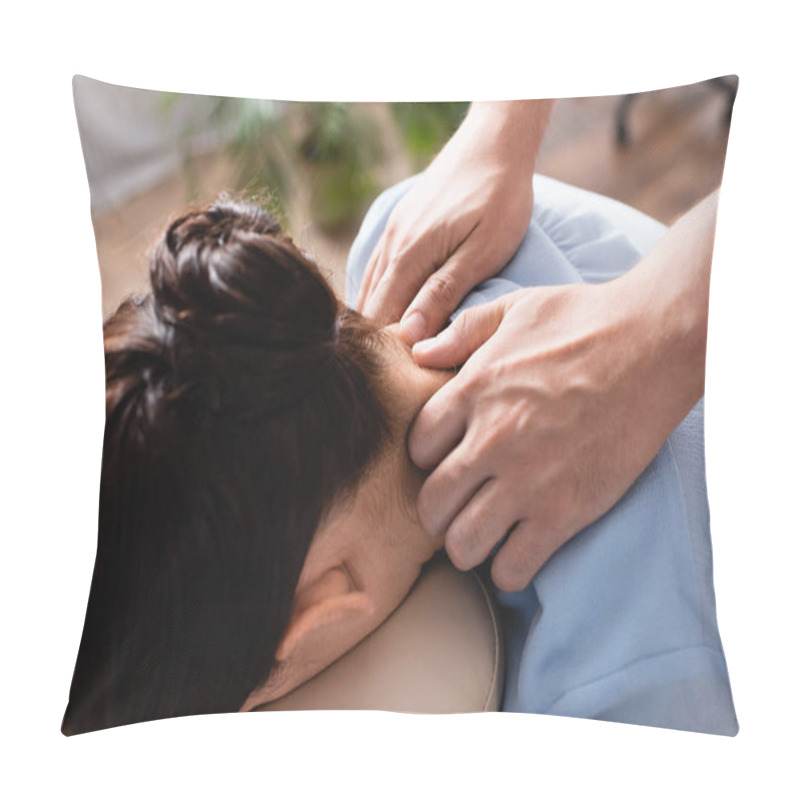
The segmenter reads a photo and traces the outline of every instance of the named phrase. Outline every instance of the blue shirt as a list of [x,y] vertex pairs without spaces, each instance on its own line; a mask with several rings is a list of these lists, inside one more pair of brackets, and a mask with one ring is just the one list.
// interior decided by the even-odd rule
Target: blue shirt
[[[506,679],[502,710],[554,714],[730,735],[738,731],[726,664],[716,621],[704,456],[702,400],[674,431],[651,464],[613,508],[562,546],[522,592],[508,593],[494,589],[506,648]],[[660,224],[617,202],[538,176],[534,179],[535,207],[529,228],[515,256],[498,275],[475,288],[455,313],[522,287],[608,280],[633,266],[665,230]],[[394,206],[417,178],[411,178],[388,190],[373,204],[351,249],[347,272],[346,299],[352,306],[368,260]]]

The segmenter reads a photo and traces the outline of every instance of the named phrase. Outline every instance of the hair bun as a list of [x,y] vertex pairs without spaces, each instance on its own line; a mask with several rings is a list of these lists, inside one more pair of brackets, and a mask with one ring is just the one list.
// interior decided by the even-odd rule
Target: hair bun
[[165,320],[179,327],[210,320],[236,325],[235,315],[259,318],[259,330],[273,340],[283,338],[305,342],[332,336],[338,305],[335,297],[314,263],[298,249],[269,213],[252,204],[225,201],[180,217],[171,224],[156,249],[151,269],[151,281],[158,308]]
[[315,263],[301,252],[269,213],[251,204],[223,200],[207,208],[182,215],[170,225],[156,247],[151,264],[151,281],[157,317],[172,330],[172,348],[179,379],[193,376],[205,384],[231,388],[230,397],[251,395],[237,391],[237,383],[256,380],[263,384],[264,399],[290,398],[308,384],[309,372],[316,372],[335,350],[339,303]]

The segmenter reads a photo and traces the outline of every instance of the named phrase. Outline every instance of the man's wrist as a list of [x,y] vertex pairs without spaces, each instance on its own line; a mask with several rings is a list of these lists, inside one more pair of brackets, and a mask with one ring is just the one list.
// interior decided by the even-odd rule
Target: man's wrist
[[616,280],[604,285],[610,292],[611,305],[606,307],[611,318],[616,310],[622,352],[627,352],[640,394],[640,398],[646,401],[654,430],[659,429],[665,438],[703,395],[705,363],[706,320],[697,297],[688,297],[684,287],[659,264],[656,269],[636,269]]
[[479,138],[483,142],[491,143],[492,147],[517,170],[526,169],[532,176],[554,100],[521,100],[510,101],[475,102],[471,106],[464,124],[465,130],[473,137]]

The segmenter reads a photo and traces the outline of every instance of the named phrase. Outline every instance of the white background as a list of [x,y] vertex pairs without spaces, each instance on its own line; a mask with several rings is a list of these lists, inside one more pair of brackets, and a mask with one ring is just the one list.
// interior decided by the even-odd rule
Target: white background
[[[285,790],[300,798],[320,794],[366,796],[581,796],[785,796],[797,793],[797,670],[798,375],[797,98],[800,87],[794,18],[787,3],[630,2],[464,3],[253,3],[77,2],[12,6],[3,13],[2,270],[3,274],[2,353],[2,688],[5,740],[0,777],[15,797],[40,796],[240,796]],[[656,89],[736,72],[741,77],[722,188],[712,283],[707,382],[707,456],[719,621],[741,729],[733,739],[555,718],[508,715],[445,717],[331,714],[233,715],[164,721],[66,739],[59,731],[83,620],[94,555],[103,415],[103,374],[99,277],[70,82],[74,73],[141,88],[286,99],[441,100],[608,94]]]

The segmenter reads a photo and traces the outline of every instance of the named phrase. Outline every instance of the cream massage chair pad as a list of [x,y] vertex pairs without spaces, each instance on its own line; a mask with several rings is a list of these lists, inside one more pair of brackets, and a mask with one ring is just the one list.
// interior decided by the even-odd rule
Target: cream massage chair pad
[[502,699],[502,647],[495,610],[483,583],[474,572],[459,572],[443,557],[428,565],[404,601],[382,625],[355,647],[321,673],[289,694],[254,710],[377,710],[424,713],[459,713],[498,710]]

